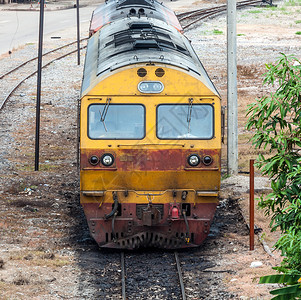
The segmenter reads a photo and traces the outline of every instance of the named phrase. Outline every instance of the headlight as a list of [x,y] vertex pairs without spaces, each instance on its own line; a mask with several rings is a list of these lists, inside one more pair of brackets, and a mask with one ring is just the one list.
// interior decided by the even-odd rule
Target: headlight
[[160,93],[164,90],[164,86],[162,82],[158,81],[143,81],[138,84],[138,90],[142,93]]
[[198,155],[194,154],[193,154],[189,156],[188,159],[188,164],[191,166],[197,166],[200,162],[200,157]]
[[93,165],[97,165],[99,162],[99,158],[96,156],[94,155],[90,157],[89,160],[90,164]]
[[111,154],[104,154],[101,158],[101,163],[105,166],[111,166],[114,162],[114,156]]
[[207,155],[203,157],[203,161],[204,165],[210,165],[213,161],[212,157],[208,155]]

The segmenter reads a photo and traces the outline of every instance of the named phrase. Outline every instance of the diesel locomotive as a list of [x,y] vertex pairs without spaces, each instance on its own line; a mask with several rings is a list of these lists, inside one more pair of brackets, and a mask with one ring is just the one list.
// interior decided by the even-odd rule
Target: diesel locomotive
[[220,97],[189,41],[185,36],[174,12],[155,0],[108,0],[93,12],[91,21],[81,93],[80,110],[80,201],[85,213],[91,234],[100,247],[128,249],[143,247],[159,247],[172,249],[199,246],[207,237],[217,204],[220,185],[221,159],[221,108]]

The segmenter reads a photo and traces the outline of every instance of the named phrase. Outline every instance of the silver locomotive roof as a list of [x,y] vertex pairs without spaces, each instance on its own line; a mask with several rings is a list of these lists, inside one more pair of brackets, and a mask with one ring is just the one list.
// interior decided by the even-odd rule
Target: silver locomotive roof
[[[125,14],[120,14],[120,18],[105,25],[92,36],[88,43],[82,88],[82,95],[86,94],[100,79],[100,78],[117,69],[127,66],[140,63],[147,64],[163,64],[178,67],[194,74],[202,77],[202,80],[213,93],[218,94],[213,84],[209,78],[203,66],[194,51],[190,43],[185,36],[172,26],[161,20],[144,15],[132,15]],[[127,7],[126,12],[131,8]],[[135,2],[139,0],[131,0]]]

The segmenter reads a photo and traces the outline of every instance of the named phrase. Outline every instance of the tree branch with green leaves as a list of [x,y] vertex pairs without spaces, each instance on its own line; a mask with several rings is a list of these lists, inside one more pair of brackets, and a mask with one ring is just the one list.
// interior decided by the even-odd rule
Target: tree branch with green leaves
[[301,62],[294,56],[287,56],[282,53],[278,61],[266,65],[267,72],[264,75],[263,84],[268,86],[272,92],[248,106],[247,114],[248,118],[246,128],[254,133],[251,140],[256,149],[261,150],[265,150],[268,154],[259,154],[256,164],[263,175],[268,176],[271,180],[272,193],[266,196],[261,197],[258,206],[265,210],[266,215],[272,216],[270,225],[273,230],[280,229],[283,234],[274,246],[281,251],[284,258],[282,265],[278,270],[288,273],[301,272],[301,151]]

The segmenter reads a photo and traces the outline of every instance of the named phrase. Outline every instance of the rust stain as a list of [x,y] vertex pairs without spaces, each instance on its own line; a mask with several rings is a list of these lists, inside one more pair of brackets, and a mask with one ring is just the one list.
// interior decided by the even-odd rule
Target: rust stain
[[[221,163],[220,150],[185,150],[177,149],[157,150],[135,149],[125,149],[113,151],[111,150],[97,150],[82,150],[81,155],[81,169],[89,168],[95,170],[99,169],[104,170],[109,170],[116,169],[119,171],[173,171],[190,170],[215,169],[219,169]],[[104,153],[110,153],[114,156],[115,160],[113,165],[109,167],[105,167],[100,163],[94,166],[89,163],[89,159],[92,155],[96,155],[100,159]],[[188,164],[187,157],[192,154],[198,154],[201,159],[206,155],[213,157],[213,163],[209,166],[205,165],[201,162],[198,166],[192,167]]]
[[[175,240],[179,239],[187,230],[185,223],[183,218],[176,220],[172,220],[169,211],[169,203],[164,204],[163,215],[158,218],[156,225],[150,224],[146,228],[143,218],[139,219],[137,215],[136,203],[122,204],[122,215],[116,217],[114,227],[115,239],[111,237],[112,229],[112,221],[102,218],[105,214],[112,210],[112,204],[104,204],[101,209],[97,209],[97,204],[91,203],[85,203],[83,207],[88,221],[90,232],[100,247],[137,249],[141,244],[132,245],[127,243],[122,244],[121,242],[126,239],[135,240],[139,235],[141,241],[142,235],[148,234],[155,238],[156,235],[164,237],[163,244],[159,245],[166,248],[169,244],[164,242],[165,238],[169,241],[170,239]],[[177,244],[174,248],[193,247],[201,244],[207,236],[209,232],[210,222],[212,221],[216,206],[215,202],[206,204],[198,204],[191,208],[191,215],[187,217],[192,241],[190,244],[182,243]],[[159,246],[150,239],[145,241],[142,246]]]

